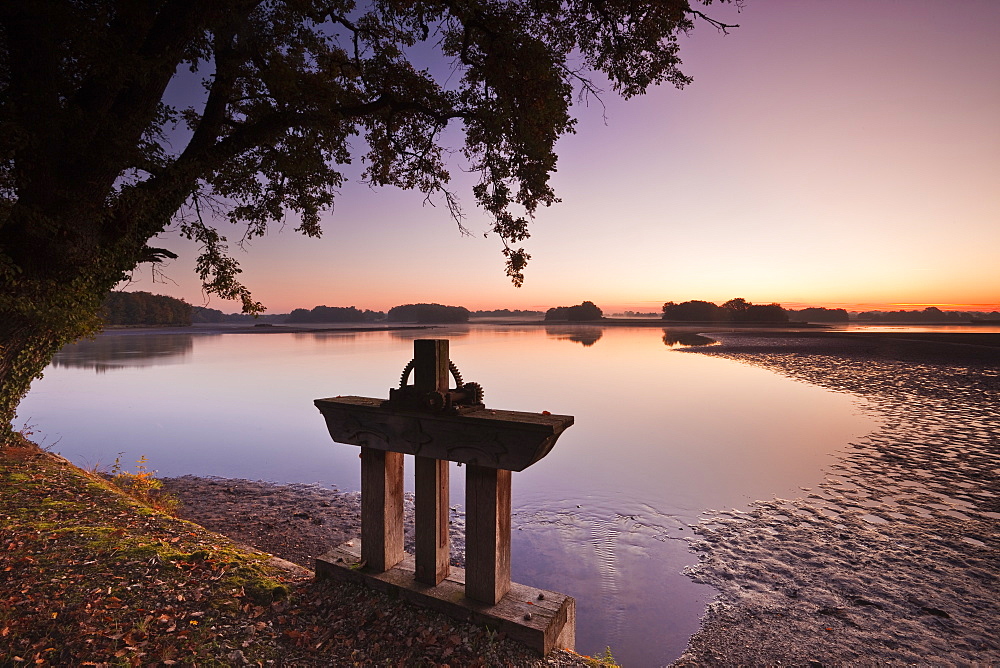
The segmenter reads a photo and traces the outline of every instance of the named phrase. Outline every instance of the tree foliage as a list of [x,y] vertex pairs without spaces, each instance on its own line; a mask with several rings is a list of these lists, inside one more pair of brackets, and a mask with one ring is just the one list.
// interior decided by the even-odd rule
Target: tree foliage
[[421,303],[396,306],[390,309],[386,316],[387,321],[392,322],[441,323],[461,323],[468,322],[471,314],[469,310],[460,306],[450,306],[433,303]]
[[944,311],[936,307],[931,306],[920,310],[872,311],[857,313],[857,320],[865,322],[923,323],[960,324],[967,324],[981,319],[996,320],[1000,315],[997,311],[990,312],[972,311]]
[[286,323],[340,323],[351,322],[360,323],[381,320],[386,317],[386,313],[367,310],[362,311],[353,306],[349,307],[339,307],[317,306],[310,310],[299,308],[292,311],[285,320]]
[[[692,29],[698,18],[725,29],[687,0],[376,0],[361,5],[349,0],[7,0],[0,4],[0,403],[0,426],[8,423],[19,400],[59,346],[99,328],[98,310],[106,294],[139,264],[173,255],[149,243],[170,227],[201,246],[195,267],[208,294],[239,300],[245,313],[263,311],[240,280],[241,270],[215,220],[237,223],[239,243],[264,235],[270,225],[291,222],[302,235],[320,236],[322,213],[331,209],[352,165],[361,165],[361,178],[370,185],[415,189],[444,203],[460,226],[464,216],[449,185],[454,166],[478,174],[473,199],[490,217],[513,282],[520,286],[529,256],[522,246],[536,211],[557,201],[548,177],[556,168],[555,142],[575,128],[569,111],[574,95],[598,92],[589,77],[599,71],[613,90],[628,98],[664,81],[681,87],[691,80],[679,70],[678,36]],[[201,79],[204,94],[194,105],[173,104],[166,90],[179,75]],[[444,141],[449,126],[462,132],[459,146]]]
[[734,298],[719,306],[711,302],[696,300],[680,303],[668,302],[663,305],[663,319],[671,321],[700,322],[755,323],[788,323],[788,313],[778,304],[754,304],[742,298]]
[[677,304],[673,302],[667,302],[662,306],[664,320],[712,322],[722,322],[725,318],[725,314],[721,308],[714,303],[700,300],[693,300]]
[[802,321],[809,322],[832,322],[845,323],[849,321],[849,314],[845,309],[841,308],[833,309],[822,307],[810,307],[804,309],[787,311],[789,317]]
[[590,301],[585,301],[580,304],[574,306],[549,308],[544,317],[545,321],[585,321],[600,320],[603,316],[602,310]]
[[105,325],[123,326],[144,325],[152,326],[163,325],[187,326],[192,324],[192,306],[182,300],[162,295],[156,295],[146,292],[116,292],[110,293],[103,303],[100,314],[102,320]]

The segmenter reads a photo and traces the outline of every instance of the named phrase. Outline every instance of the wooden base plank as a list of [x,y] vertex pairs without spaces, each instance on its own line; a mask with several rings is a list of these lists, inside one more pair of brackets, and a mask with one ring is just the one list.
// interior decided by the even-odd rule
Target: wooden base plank
[[455,619],[489,627],[521,642],[544,656],[554,649],[575,649],[575,600],[570,596],[511,582],[510,590],[496,605],[489,605],[465,597],[465,570],[453,566],[449,576],[435,587],[415,581],[413,556],[407,554],[395,567],[379,573],[361,566],[361,541],[349,541],[316,559],[316,578],[355,582],[406,600],[420,606],[436,610]]

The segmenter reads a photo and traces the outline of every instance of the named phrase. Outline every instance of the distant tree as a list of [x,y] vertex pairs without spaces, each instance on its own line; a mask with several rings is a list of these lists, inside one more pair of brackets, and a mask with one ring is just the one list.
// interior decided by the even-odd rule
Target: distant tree
[[192,323],[211,324],[226,322],[227,315],[220,310],[196,306],[192,308]]
[[783,323],[788,321],[788,315],[780,305],[775,303],[764,305],[756,305],[742,298],[734,298],[724,303],[721,308],[726,314],[725,319],[730,322],[739,323]]
[[546,321],[564,321],[568,319],[567,315],[568,307],[552,307],[546,311],[544,319]]
[[714,303],[700,300],[693,300],[677,304],[673,302],[668,302],[663,305],[663,319],[672,321],[699,322],[715,322],[722,321],[726,313]]
[[602,310],[590,301],[585,301],[578,305],[568,307],[566,314],[569,321],[583,321],[600,320],[603,316]]
[[672,302],[665,303],[663,307],[663,319],[668,321],[703,322],[782,323],[788,321],[788,315],[779,304],[755,305],[742,298],[735,298],[726,302],[720,307],[711,302],[695,300],[676,304]]
[[944,311],[936,307],[927,307],[923,310],[873,311],[859,313],[857,317],[859,321],[897,323],[930,323],[945,324],[952,323],[956,324],[968,322],[974,315],[968,312]]
[[548,309],[544,319],[547,321],[589,321],[602,319],[603,315],[602,310],[590,301],[585,301],[580,304],[574,306],[556,307]]
[[742,313],[743,322],[768,323],[786,323],[790,320],[787,313],[778,303],[762,304],[752,304]]
[[[0,443],[7,442],[17,404],[60,347],[99,328],[98,312],[107,293],[141,263],[174,255],[147,244],[172,225],[202,248],[195,267],[207,293],[240,301],[248,314],[263,310],[240,280],[240,269],[212,218],[240,224],[245,239],[265,235],[270,224],[293,220],[297,232],[319,237],[323,212],[330,210],[352,164],[364,164],[362,179],[373,186],[394,186],[440,197],[459,225],[463,218],[450,184],[449,140],[459,136],[467,168],[481,177],[472,192],[501,241],[508,276],[519,285],[529,256],[521,246],[535,211],[558,201],[549,180],[557,165],[556,141],[575,128],[569,107],[576,94],[595,94],[594,73],[627,99],[665,81],[681,87],[692,80],[680,71],[679,40],[700,19],[721,30],[730,27],[705,15],[693,0],[479,0],[354,2],[350,0],[5,0],[0,3],[0,430]],[[192,107],[173,106],[167,92],[175,78],[201,74],[205,95]]]
[[192,309],[192,322],[214,324],[218,323],[243,324],[258,324],[265,323],[276,324],[283,323],[287,318],[289,314],[265,314],[253,315],[241,313],[231,313],[227,314],[217,309],[195,306]]
[[721,308],[728,313],[728,320],[737,320],[742,319],[742,315],[748,312],[752,304],[743,298],[733,298],[724,303]]
[[363,311],[353,306],[349,307],[339,307],[316,306],[312,310],[300,309],[293,310],[284,321],[289,324],[306,323],[339,323],[362,322],[371,322],[385,317],[384,313],[367,310]]
[[457,323],[468,322],[471,312],[462,306],[449,306],[437,304],[427,304],[421,303],[396,306],[388,311],[386,319],[391,322],[442,323]]
[[472,312],[472,317],[534,317],[543,315],[543,312],[530,310],[519,310],[499,309],[497,310],[479,310]]
[[791,310],[787,311],[790,317],[799,320],[807,322],[828,322],[845,323],[849,321],[849,313],[844,309],[831,309],[823,307],[810,307],[799,310]]
[[105,300],[100,312],[104,324],[110,326],[187,326],[192,324],[191,306],[182,300],[162,295],[156,295],[146,292],[111,292]]

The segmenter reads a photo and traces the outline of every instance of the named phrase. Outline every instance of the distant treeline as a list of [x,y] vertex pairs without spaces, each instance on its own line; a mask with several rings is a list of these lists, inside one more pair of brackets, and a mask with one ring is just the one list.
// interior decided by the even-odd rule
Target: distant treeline
[[251,315],[240,313],[236,313],[226,314],[219,310],[205,307],[195,306],[192,309],[192,322],[202,324],[229,323],[238,323],[249,324],[262,323],[279,324],[285,322],[289,314],[264,314],[256,317]]
[[1000,319],[1000,312],[944,311],[936,307],[928,307],[922,310],[872,311],[857,313],[856,320],[864,322],[906,323],[944,323],[964,324],[978,320],[993,320]]
[[848,312],[844,309],[830,309],[822,307],[811,307],[799,310],[786,310],[786,312],[792,320],[807,322],[820,322],[845,323],[849,321],[850,317]]
[[464,307],[422,303],[396,306],[388,311],[386,319],[390,322],[443,323],[457,323],[468,322],[471,312]]
[[[182,326],[194,323],[290,324],[399,322],[442,323],[468,322],[470,317],[515,318],[535,318],[544,314],[540,311],[500,309],[470,311],[464,307],[428,303],[399,305],[386,312],[350,307],[315,306],[311,309],[298,308],[287,314],[264,314],[257,317],[239,313],[226,314],[219,310],[200,306],[192,306],[180,299],[143,292],[111,292],[102,307],[101,316],[107,326]],[[790,322],[845,323],[853,321],[864,323],[920,323],[961,324],[1000,321],[1000,311],[944,311],[934,306],[918,310],[849,312],[842,308],[811,307],[798,310],[784,309],[778,304],[755,304],[736,297],[721,305],[697,299],[680,303],[668,302],[661,307],[664,321],[734,323],[785,323]],[[591,321],[603,319],[603,311],[590,300],[577,305],[550,308],[544,315],[545,321]],[[656,317],[657,314],[624,311],[624,317]]]
[[696,300],[681,303],[667,302],[662,306],[663,320],[694,322],[761,323],[786,323],[789,319],[787,312],[778,304],[754,304],[742,298],[734,298],[720,306],[711,302]]
[[347,307],[330,307],[325,306],[317,306],[310,310],[302,309],[294,309],[284,321],[289,324],[310,323],[368,323],[386,319],[386,314],[380,311],[360,310],[353,306]]
[[661,317],[661,313],[651,312],[639,312],[628,310],[620,313],[613,313],[611,317],[638,318],[656,318]]
[[602,310],[590,301],[585,301],[580,304],[573,306],[566,306],[550,308],[545,315],[545,321],[585,321],[600,320],[603,316]]
[[192,306],[182,300],[162,295],[156,295],[146,292],[111,292],[105,300],[100,313],[102,319],[107,326],[187,326],[192,324]]
[[471,313],[472,317],[535,317],[544,315],[542,311],[524,310],[519,310],[499,309],[497,310],[478,310]]
[[754,304],[742,298],[734,298],[720,306],[712,302],[694,300],[680,303],[668,302],[662,306],[663,320],[695,322],[750,322],[783,323],[789,320],[787,312],[778,304]]

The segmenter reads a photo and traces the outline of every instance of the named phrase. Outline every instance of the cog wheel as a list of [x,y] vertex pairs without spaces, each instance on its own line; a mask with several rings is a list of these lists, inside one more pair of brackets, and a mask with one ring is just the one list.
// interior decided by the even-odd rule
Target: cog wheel
[[472,403],[479,404],[484,404],[484,390],[480,383],[474,382],[468,382],[461,386],[463,390],[470,393],[472,396]]
[[[415,365],[415,359],[411,359],[404,368],[401,374],[400,381],[400,389],[405,388]],[[463,387],[463,381],[462,374],[453,361],[449,361],[449,370],[455,381],[457,389]]]

